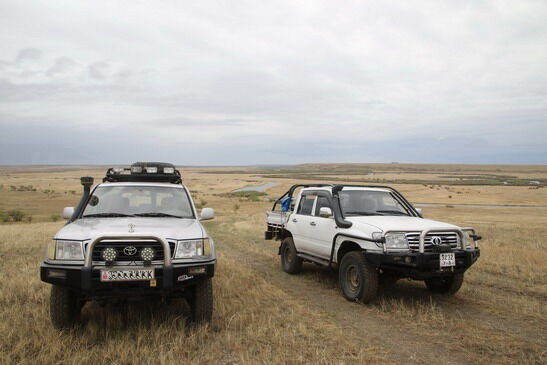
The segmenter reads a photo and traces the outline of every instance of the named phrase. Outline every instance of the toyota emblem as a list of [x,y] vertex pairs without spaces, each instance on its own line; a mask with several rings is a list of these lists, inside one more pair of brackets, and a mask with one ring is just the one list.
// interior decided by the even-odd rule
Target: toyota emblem
[[431,241],[433,245],[438,246],[442,244],[442,238],[438,236],[435,236],[431,238]]
[[137,248],[133,246],[126,246],[123,250],[124,254],[128,256],[132,256],[136,254],[137,252]]

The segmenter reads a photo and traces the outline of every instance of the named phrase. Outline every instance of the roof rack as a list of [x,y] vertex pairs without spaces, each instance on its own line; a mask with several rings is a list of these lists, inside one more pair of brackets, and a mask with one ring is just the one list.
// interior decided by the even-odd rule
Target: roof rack
[[164,182],[176,184],[182,183],[182,178],[179,170],[177,170],[173,164],[160,162],[136,162],[129,167],[119,168],[109,168],[106,172],[103,182]]

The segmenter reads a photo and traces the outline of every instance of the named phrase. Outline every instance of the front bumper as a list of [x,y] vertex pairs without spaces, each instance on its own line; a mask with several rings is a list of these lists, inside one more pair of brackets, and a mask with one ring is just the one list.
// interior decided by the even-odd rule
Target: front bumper
[[452,275],[455,273],[462,273],[475,263],[480,256],[480,248],[466,250],[451,250],[455,255],[456,266],[449,268],[444,268],[441,271],[439,260],[439,252],[427,252],[423,253],[413,252],[394,253],[372,252],[365,252],[366,259],[383,271],[400,276],[407,277],[418,280],[422,280],[434,277]]
[[[193,286],[198,280],[214,277],[216,259],[204,262],[178,264],[173,263],[170,267],[154,266],[155,281],[100,282],[100,270],[106,266],[85,267],[81,265],[62,265],[43,262],[40,267],[40,275],[42,281],[52,284],[67,287],[87,297],[116,297],[150,295],[159,295],[168,296],[175,293],[183,292],[185,288]],[[120,268],[129,269],[125,266]]]

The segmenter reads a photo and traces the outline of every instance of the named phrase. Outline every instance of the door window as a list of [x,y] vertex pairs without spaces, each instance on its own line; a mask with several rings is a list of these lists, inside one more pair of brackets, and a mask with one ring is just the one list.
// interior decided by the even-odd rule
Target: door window
[[320,208],[325,207],[332,209],[331,205],[327,197],[323,196],[318,196],[317,201],[315,212],[315,216],[319,216]]
[[304,215],[311,215],[312,213],[313,206],[315,199],[316,195],[305,195],[301,197],[301,198],[297,212],[297,214]]

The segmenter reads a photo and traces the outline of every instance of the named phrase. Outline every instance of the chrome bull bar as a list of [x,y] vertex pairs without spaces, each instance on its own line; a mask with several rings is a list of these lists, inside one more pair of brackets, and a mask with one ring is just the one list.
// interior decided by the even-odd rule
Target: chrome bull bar
[[[420,232],[419,242],[419,246],[418,250],[420,254],[425,252],[425,239],[429,233],[438,233],[453,232],[457,234],[459,238],[459,248],[462,250],[467,250],[466,241],[470,243],[472,249],[478,248],[478,246],[474,239],[473,240],[470,236],[468,240],[465,239],[467,232],[471,232],[472,235],[476,235],[476,231],[471,227],[466,227],[462,228],[444,228],[427,229]],[[407,233],[403,231],[385,231],[384,236],[389,233]],[[384,252],[388,251],[384,242],[383,247]]]
[[87,246],[84,264],[84,267],[92,267],[92,255],[95,245],[102,241],[107,240],[115,241],[116,240],[125,240],[129,239],[136,240],[153,240],[158,242],[162,245],[164,252],[164,267],[171,267],[171,254],[169,244],[164,238],[159,237],[151,235],[141,235],[125,234],[121,235],[118,234],[114,235],[106,235],[100,236],[92,240],[90,244]]
[[92,239],[91,243],[87,246],[81,280],[83,290],[84,289],[91,289],[92,259],[93,248],[100,242],[106,240],[112,241],[119,240],[125,240],[129,239],[134,240],[153,240],[161,243],[164,251],[163,276],[163,288],[168,289],[173,286],[172,280],[173,274],[171,259],[171,254],[169,244],[165,239],[157,236],[151,235],[120,234],[114,235],[103,235]]
[[426,236],[430,233],[450,232],[454,232],[458,234],[459,238],[460,248],[465,251],[464,233],[461,229],[457,229],[451,228],[449,229],[428,229],[424,230],[420,233],[419,244],[419,253],[424,253],[425,251],[425,240]]
[[470,244],[472,249],[476,249],[477,247],[475,240],[468,236],[469,238],[465,236],[467,232],[472,232],[473,236],[476,234],[475,230],[471,227],[466,227],[458,229],[456,228],[444,229],[430,229],[422,231],[420,235],[419,244],[419,252],[424,254],[425,250],[425,239],[429,233],[452,232],[457,233],[459,237],[460,249],[465,250],[467,249],[466,244],[468,241]]

